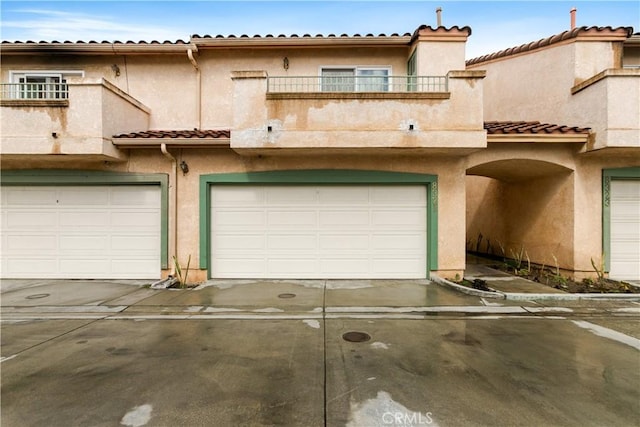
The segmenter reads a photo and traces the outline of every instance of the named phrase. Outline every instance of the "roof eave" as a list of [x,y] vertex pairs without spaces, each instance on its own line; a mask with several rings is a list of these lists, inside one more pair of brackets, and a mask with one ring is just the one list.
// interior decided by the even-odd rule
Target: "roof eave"
[[387,37],[292,37],[229,38],[192,38],[191,42],[199,48],[257,48],[290,47],[344,47],[381,46],[407,46],[410,40],[410,36],[389,36]]
[[528,133],[506,134],[497,134],[487,133],[487,143],[587,143],[589,140],[589,133],[584,133],[559,134],[555,133]]
[[145,148],[158,147],[163,144],[167,146],[178,146],[182,148],[218,147],[227,148],[230,146],[230,138],[112,138],[112,143],[116,146],[123,148]]

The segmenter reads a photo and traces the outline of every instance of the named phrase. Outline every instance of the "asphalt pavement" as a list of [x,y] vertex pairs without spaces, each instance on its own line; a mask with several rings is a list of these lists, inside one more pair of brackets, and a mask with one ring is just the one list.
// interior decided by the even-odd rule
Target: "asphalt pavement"
[[115,281],[2,281],[1,426],[332,426],[537,426],[541,425],[566,426],[640,425],[640,301],[632,296],[626,300],[498,299],[462,293],[430,281],[210,281],[193,290],[151,290],[139,282]]

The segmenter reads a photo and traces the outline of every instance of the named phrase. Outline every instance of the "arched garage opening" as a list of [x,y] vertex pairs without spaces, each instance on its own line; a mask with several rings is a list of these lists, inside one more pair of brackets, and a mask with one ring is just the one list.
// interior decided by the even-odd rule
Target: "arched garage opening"
[[540,160],[518,159],[506,159],[482,163],[467,169],[466,184],[466,243],[468,252],[511,258],[522,251],[535,263],[571,269],[574,263],[574,175],[572,170],[564,166]]

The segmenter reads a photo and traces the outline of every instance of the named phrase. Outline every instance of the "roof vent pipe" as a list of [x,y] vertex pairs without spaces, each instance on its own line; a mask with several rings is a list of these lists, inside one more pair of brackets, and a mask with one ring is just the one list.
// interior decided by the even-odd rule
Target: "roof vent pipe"
[[576,13],[577,9],[574,7],[570,10],[571,20],[571,29],[572,31],[575,27],[576,29]]
[[440,7],[436,8],[437,22],[437,27],[441,27],[442,25],[442,16],[441,18],[442,9],[443,8]]

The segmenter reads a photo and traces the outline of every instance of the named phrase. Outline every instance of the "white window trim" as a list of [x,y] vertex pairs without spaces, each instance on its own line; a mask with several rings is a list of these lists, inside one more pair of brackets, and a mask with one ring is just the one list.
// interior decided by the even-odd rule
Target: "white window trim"
[[[333,65],[319,66],[318,71],[318,75],[321,79],[324,70],[343,70],[352,69],[355,73],[355,77],[359,76],[358,75],[358,71],[365,70],[387,70],[388,72],[387,77],[393,77],[392,66],[368,65]],[[356,84],[355,91],[358,92],[358,79],[355,80]],[[389,81],[388,88],[392,87],[391,81],[390,83]]]
[[[9,70],[9,76],[10,82],[17,86],[11,86],[9,91],[11,99],[66,99],[68,96],[66,78],[73,76],[77,76],[84,77],[84,71],[80,70],[57,70]],[[39,88],[39,86],[26,84],[28,78],[42,78],[47,79],[45,85]],[[49,82],[50,79],[57,79],[57,82]],[[22,79],[24,86],[20,85]]]
[[29,76],[36,77],[58,77],[63,78],[71,76],[78,76],[83,78],[85,74],[83,70],[45,70],[39,69],[41,70],[13,70],[9,71],[9,79],[11,83],[19,83],[19,79],[25,77]]

